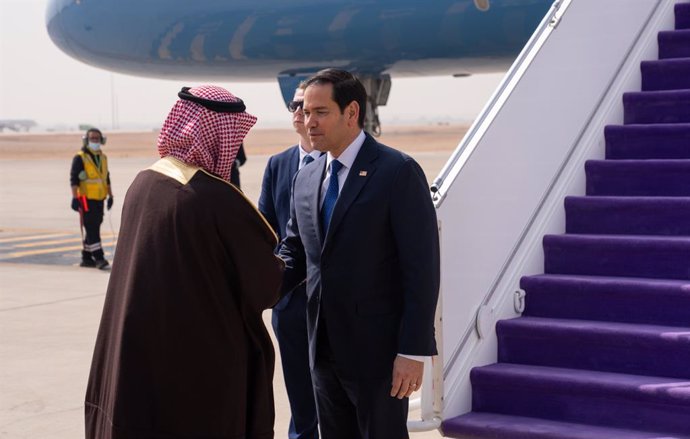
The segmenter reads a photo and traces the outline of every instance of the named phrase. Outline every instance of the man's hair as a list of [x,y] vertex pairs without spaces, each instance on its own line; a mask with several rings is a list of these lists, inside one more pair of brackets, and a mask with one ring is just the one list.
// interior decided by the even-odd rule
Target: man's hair
[[366,106],[367,96],[366,91],[362,83],[353,75],[349,72],[337,69],[329,68],[320,71],[306,81],[306,86],[317,85],[332,84],[333,89],[332,98],[337,104],[342,114],[346,107],[353,101],[357,102],[359,106],[358,126],[363,129],[366,112]]

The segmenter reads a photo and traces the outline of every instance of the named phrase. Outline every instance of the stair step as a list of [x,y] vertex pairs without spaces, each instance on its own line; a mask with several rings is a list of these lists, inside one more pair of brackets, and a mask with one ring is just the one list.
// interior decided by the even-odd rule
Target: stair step
[[675,16],[675,30],[690,29],[690,3],[677,3],[674,8]]
[[586,194],[592,196],[690,196],[690,159],[680,159],[678,160],[589,160],[585,163],[586,181]]
[[642,91],[674,90],[681,89],[690,89],[690,58],[680,58],[676,59],[672,59],[648,61],[641,62],[642,84]]
[[545,274],[565,274],[603,276],[614,276],[662,279],[690,279],[690,237],[657,237],[635,236],[593,235],[545,235],[544,240]]
[[690,29],[682,29],[678,30],[662,31],[658,33],[659,59],[682,58],[686,58],[690,57]]
[[624,124],[645,124],[668,123],[686,123],[690,122],[690,90],[664,90],[658,91],[627,92],[623,94],[624,118]]
[[679,327],[579,320],[556,319],[536,317],[521,317],[498,322],[496,327],[498,339],[498,362],[592,370],[637,375],[647,375],[690,380],[690,326]]
[[690,281],[593,276],[559,275],[537,275],[523,277],[520,282],[521,288],[527,292],[523,316],[620,322],[674,326],[690,326]]
[[690,384],[687,380],[546,367],[500,363],[472,369],[471,374],[473,401],[473,411],[528,417],[536,417],[564,422],[575,422],[606,427],[689,435],[690,429]]
[[554,421],[544,419],[476,412],[473,412],[453,418],[444,421],[442,427],[444,437],[468,439],[690,439],[690,436],[628,430]]
[[570,196],[565,198],[566,224],[566,233],[571,234],[647,235],[690,236],[690,197],[634,197],[592,196],[578,197]]
[[651,124],[610,125],[605,127],[606,151],[606,158],[611,160],[628,159],[690,159],[690,124],[680,124]]

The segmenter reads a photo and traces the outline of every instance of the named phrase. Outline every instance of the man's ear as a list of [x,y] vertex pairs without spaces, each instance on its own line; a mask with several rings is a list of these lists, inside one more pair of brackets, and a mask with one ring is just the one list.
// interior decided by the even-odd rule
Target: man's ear
[[358,103],[356,101],[352,101],[348,106],[346,109],[346,113],[349,121],[353,121],[356,125],[358,123],[359,111],[360,111]]

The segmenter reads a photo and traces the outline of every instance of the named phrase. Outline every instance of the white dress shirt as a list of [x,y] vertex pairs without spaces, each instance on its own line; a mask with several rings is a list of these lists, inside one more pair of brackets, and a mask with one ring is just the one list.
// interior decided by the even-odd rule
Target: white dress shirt
[[[337,159],[343,165],[338,174],[339,193],[341,192],[350,170],[365,139],[364,131],[360,131],[359,135],[354,140],[341,154]],[[326,192],[331,178],[331,162],[336,159],[329,151],[327,154],[326,175],[322,183],[320,197],[320,207],[322,206],[324,201]]]

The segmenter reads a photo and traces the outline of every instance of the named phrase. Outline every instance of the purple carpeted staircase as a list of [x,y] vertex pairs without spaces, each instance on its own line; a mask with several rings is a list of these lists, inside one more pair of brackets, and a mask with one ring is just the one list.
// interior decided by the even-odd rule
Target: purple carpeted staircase
[[446,437],[473,439],[690,439],[690,2],[675,5],[676,30],[659,32],[659,60],[642,62],[642,91],[623,94],[624,125],[605,127],[606,160],[590,160],[584,165],[587,178],[586,196],[566,197],[566,234],[544,236],[545,274],[523,277],[520,285],[527,293],[523,317],[497,322],[498,363],[471,370],[473,412],[443,422],[442,430]]

